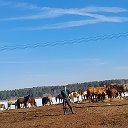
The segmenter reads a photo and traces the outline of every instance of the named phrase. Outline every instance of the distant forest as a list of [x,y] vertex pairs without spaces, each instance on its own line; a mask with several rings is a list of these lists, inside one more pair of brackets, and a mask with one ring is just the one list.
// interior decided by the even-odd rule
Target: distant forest
[[[32,96],[36,98],[42,97],[50,95],[54,96],[58,95],[63,88],[63,86],[39,86],[41,87],[26,88],[22,89],[8,90],[0,91],[0,100],[15,99],[19,97],[23,97],[28,95]],[[97,81],[88,82],[80,83],[68,84],[67,86],[70,91],[72,91],[80,89],[80,88],[85,90],[90,86],[95,86],[93,87],[99,86],[103,86],[104,84],[108,86],[111,84],[128,84],[128,79],[115,79],[113,80]]]

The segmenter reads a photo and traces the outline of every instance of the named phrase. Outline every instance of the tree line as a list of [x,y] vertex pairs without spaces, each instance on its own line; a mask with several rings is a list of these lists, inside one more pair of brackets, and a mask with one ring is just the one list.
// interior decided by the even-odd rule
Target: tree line
[[[38,87],[26,88],[21,89],[9,90],[0,91],[0,100],[15,99],[19,97],[23,97],[28,95],[32,96],[36,98],[38,98],[50,95],[54,96],[58,95],[63,88],[63,86],[42,86]],[[112,80],[96,81],[89,82],[79,83],[68,84],[67,86],[70,91],[74,91],[79,89],[83,89],[85,90],[90,86],[95,86],[93,87],[99,86],[103,86],[104,84],[108,86],[111,84],[128,84],[128,79],[114,79]]]

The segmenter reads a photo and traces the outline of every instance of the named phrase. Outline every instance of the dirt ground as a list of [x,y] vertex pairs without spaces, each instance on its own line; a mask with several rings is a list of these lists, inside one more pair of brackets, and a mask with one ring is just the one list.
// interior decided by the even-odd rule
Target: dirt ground
[[84,102],[80,103],[76,103],[72,105],[75,113],[73,114],[70,113],[69,109],[67,109],[67,113],[65,116],[63,113],[62,104],[57,105],[45,106],[26,108],[18,109],[14,109],[10,110],[0,111],[0,128],[128,128],[128,97],[124,98],[126,99],[121,100],[117,99],[112,101],[113,102],[107,101],[106,101],[102,103],[90,103]]

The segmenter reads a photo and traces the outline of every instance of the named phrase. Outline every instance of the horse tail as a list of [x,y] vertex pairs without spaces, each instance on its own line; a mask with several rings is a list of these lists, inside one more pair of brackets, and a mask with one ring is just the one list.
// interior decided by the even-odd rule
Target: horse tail
[[17,107],[18,110],[20,107],[20,105],[19,98],[16,103]]
[[57,103],[57,95],[55,98],[55,99]]

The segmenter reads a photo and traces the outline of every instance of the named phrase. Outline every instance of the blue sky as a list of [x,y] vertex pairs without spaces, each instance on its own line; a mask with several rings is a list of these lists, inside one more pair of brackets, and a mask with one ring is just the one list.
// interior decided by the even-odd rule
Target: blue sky
[[[128,78],[128,41],[127,43],[128,37],[128,26],[128,0],[113,0],[110,2],[103,0],[56,0],[0,0],[0,90],[7,90],[40,86],[63,85],[65,84],[78,83],[98,80],[119,79],[123,79]],[[106,40],[100,39],[96,41],[92,40],[88,41],[85,39],[89,38],[91,39],[98,36],[103,37],[103,35],[107,36]],[[119,38],[115,36],[114,39],[109,39],[109,35],[116,34],[120,33],[127,33]],[[46,47],[43,45],[48,42],[50,44]],[[52,46],[56,41],[59,45]],[[67,44],[63,45],[61,41],[63,41]],[[38,44],[39,45],[35,48],[32,47]],[[84,41],[80,42],[84,37]],[[70,41],[73,40],[73,43]]]

